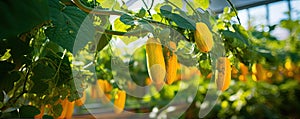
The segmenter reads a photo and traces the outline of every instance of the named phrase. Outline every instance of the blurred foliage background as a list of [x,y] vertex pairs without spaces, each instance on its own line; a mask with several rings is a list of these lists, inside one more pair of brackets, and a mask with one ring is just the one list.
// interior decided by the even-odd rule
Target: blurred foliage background
[[[111,63],[117,65],[128,64],[131,77],[136,84],[143,86],[152,84],[147,71],[147,66],[145,46],[140,47],[130,56],[130,48],[123,48],[127,45],[134,42],[150,33],[164,40],[162,42],[174,41],[177,45],[176,52],[180,66],[177,80],[171,85],[166,85],[159,91],[153,86],[149,87],[150,93],[141,98],[127,95],[125,106],[125,110],[137,113],[155,113],[157,109],[167,105],[177,93],[181,84],[198,87],[196,97],[192,100],[188,98],[189,92],[181,99],[192,104],[180,118],[197,118],[201,104],[205,103],[204,99],[213,76],[211,58],[213,54],[200,52],[195,45],[194,33],[195,29],[194,24],[198,22],[203,22],[207,24],[213,33],[215,41],[223,41],[219,45],[224,46],[226,52],[217,52],[218,56],[225,56],[230,59],[232,69],[231,73],[232,77],[230,87],[219,96],[216,104],[213,109],[205,118],[299,118],[300,98],[300,54],[299,50],[300,46],[300,20],[282,19],[278,25],[266,26],[268,30],[258,30],[254,26],[247,29],[235,22],[236,16],[235,9],[228,7],[224,8],[224,12],[217,17],[208,11],[209,1],[196,3],[190,2],[185,3],[172,0],[168,0],[153,6],[144,2],[144,8],[136,10],[130,9],[124,3],[108,0],[98,0],[94,1],[86,0],[50,0],[46,1],[32,0],[24,2],[11,0],[13,1],[0,1],[0,12],[3,17],[1,20],[0,35],[0,118],[31,118],[41,113],[44,118],[59,118],[64,110],[62,101],[66,99],[71,102],[85,98],[85,106],[79,105],[74,107],[74,117],[89,117],[88,108],[100,115],[110,114],[115,116],[112,110],[106,110],[116,99],[116,93],[122,89],[136,90],[135,86],[125,78],[117,81],[113,76],[122,74],[113,70]],[[269,33],[279,26],[289,31],[289,37],[280,41]],[[103,93],[99,95],[99,80],[106,82],[108,87]],[[156,114],[150,118],[166,117],[177,110]],[[89,8],[99,9],[92,15],[88,16]],[[175,30],[167,31],[158,25],[167,26]],[[111,14],[117,15],[116,19],[110,21]],[[187,9],[185,11],[181,10],[184,5]],[[127,32],[130,36],[122,36]],[[178,32],[183,36],[176,36]],[[79,37],[79,44],[75,39]],[[85,30],[79,32],[79,28]],[[81,24],[87,22],[92,24]]]

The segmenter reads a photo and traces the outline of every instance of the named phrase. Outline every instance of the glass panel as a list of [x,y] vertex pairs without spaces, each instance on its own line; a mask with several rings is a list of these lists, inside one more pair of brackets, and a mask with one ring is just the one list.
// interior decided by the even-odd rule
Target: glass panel
[[245,10],[240,10],[238,11],[238,15],[240,19],[242,26],[244,26],[247,30],[248,26],[248,18],[247,9],[243,9]]
[[282,19],[287,19],[288,17],[289,16],[285,13],[288,11],[288,5],[287,1],[280,1],[282,2],[278,2],[269,4],[270,18],[270,25],[278,24]]
[[[266,14],[267,15],[266,9],[266,5],[262,5],[260,6],[254,7],[249,9],[250,15],[250,25],[253,26],[262,26],[267,24]],[[259,28],[263,28],[261,27],[256,27]]]
[[300,6],[299,8],[300,4],[300,0],[292,0],[291,2],[292,12],[291,10],[292,19],[295,20],[300,19]]

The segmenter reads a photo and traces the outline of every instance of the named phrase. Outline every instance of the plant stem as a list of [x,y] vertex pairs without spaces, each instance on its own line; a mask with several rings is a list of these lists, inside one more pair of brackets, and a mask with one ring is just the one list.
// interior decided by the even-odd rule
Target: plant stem
[[152,0],[151,3],[150,8],[149,6],[149,10],[151,10],[153,6],[154,2],[154,0]]
[[23,94],[27,93],[26,86],[26,84],[29,78],[30,69],[28,68],[26,72],[27,72],[25,78],[25,82],[24,80],[22,91],[18,96],[14,97],[14,96],[8,100],[5,106],[4,106],[0,109],[2,112],[9,108],[11,104],[12,104],[16,103],[18,99],[22,96],[23,96]]
[[143,33],[149,32],[146,30],[142,30],[134,31],[124,32],[111,30],[105,29],[98,27],[96,27],[96,31],[100,32],[101,33],[112,35],[127,36],[137,36],[141,34],[138,34],[142,32]]
[[110,10],[100,9],[95,9],[85,6],[82,2],[81,4],[80,0],[72,0],[73,3],[78,7],[80,7],[78,8],[84,11],[84,12],[98,15],[117,15],[122,16],[120,15],[127,14],[125,12],[113,10],[114,11]]
[[200,17],[198,14],[198,13],[187,0],[184,0],[187,4],[193,11],[197,16],[199,19]]
[[[150,10],[150,9],[147,5],[144,0],[142,0],[142,1],[146,8],[149,15],[152,17]],[[152,3],[153,5],[153,0]]]
[[[94,9],[86,6],[78,0],[72,0],[72,1],[78,8],[87,13],[91,13],[97,15],[118,15],[120,16],[127,13],[121,11],[117,11],[113,10],[114,11],[109,10],[99,9]],[[105,29],[105,30],[100,28],[96,28],[98,31],[103,33],[112,35],[129,36],[136,36],[140,35],[141,32],[149,32],[147,31],[141,31],[125,32],[109,30]],[[154,25],[160,27],[162,27],[169,26],[165,24],[160,22],[149,19],[143,18],[141,19],[144,20],[150,23],[153,23],[150,25]],[[173,26],[171,27],[178,28],[178,26],[177,26]],[[136,19],[140,19],[142,18],[138,18]],[[187,39],[189,38],[184,37]]]
[[236,10],[234,6],[230,0],[226,0],[230,5],[231,7],[234,11],[236,15],[238,21],[241,26],[241,24],[240,19]]

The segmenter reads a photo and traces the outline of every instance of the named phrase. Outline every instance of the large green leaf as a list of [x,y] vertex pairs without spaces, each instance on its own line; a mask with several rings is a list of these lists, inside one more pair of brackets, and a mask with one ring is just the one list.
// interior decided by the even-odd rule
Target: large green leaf
[[15,66],[13,66],[15,65],[9,62],[4,61],[0,61],[0,74],[7,73],[12,70],[13,70]]
[[277,62],[278,58],[274,56],[271,52],[265,52],[269,50],[267,49],[260,49],[259,48],[258,53],[265,58],[268,63],[275,64]]
[[238,32],[234,32],[227,30],[223,30],[225,31],[221,31],[221,32],[224,36],[230,43],[231,46],[234,47],[246,48],[246,45],[247,47],[249,43],[247,42],[248,40],[240,34]]
[[58,105],[53,105],[53,109],[54,113],[53,114],[55,117],[60,116],[63,110],[63,108],[61,104],[56,104]]
[[[31,47],[26,43],[25,43],[15,36],[5,40],[0,40],[0,52],[3,53],[4,50],[6,52],[8,49],[9,51],[10,59],[12,59],[14,63],[12,64],[16,65],[13,67],[19,68],[22,64],[26,64],[29,63],[32,55],[30,55],[31,52],[33,48]],[[8,71],[7,69],[3,69],[3,70],[7,70]],[[3,55],[4,54],[0,54],[1,55]]]
[[163,5],[165,6],[161,6],[160,9],[160,13],[163,15],[168,18],[172,17],[172,7],[169,5]]
[[172,13],[172,7],[168,5],[165,5],[161,7],[160,10],[161,14],[167,18],[170,19],[176,23],[178,27],[185,29],[195,30],[196,29],[195,26],[196,22],[191,19],[187,17],[185,17],[181,15],[174,13]]
[[40,113],[40,110],[33,106],[27,105],[22,106],[19,110],[20,119],[21,118],[32,118],[36,115]]
[[52,79],[53,78],[55,74],[55,70],[47,64],[42,63],[38,63],[34,68],[33,66],[32,73],[33,71],[33,76],[31,78],[34,83],[33,87],[32,87],[30,92],[33,93],[39,94],[43,94],[48,88],[49,86],[47,82],[47,81]]
[[[20,77],[21,77],[19,72],[17,71],[9,72],[11,71],[7,72],[9,71],[5,72],[0,72],[1,77],[0,78],[0,92],[1,90],[0,97],[0,101],[3,101],[3,98],[4,96],[2,91],[5,91],[7,93],[11,90],[13,89],[14,85],[14,83],[20,79]],[[9,68],[10,71],[10,67],[11,69],[13,65],[7,62],[0,62],[0,65],[1,69],[4,68]]]
[[30,93],[34,93],[38,95],[42,95],[46,93],[45,92],[49,87],[50,86],[46,83],[40,80],[36,80],[34,83],[33,87],[31,88]]
[[249,45],[249,36],[247,30],[246,32],[246,28],[245,30],[244,27],[238,24],[234,24],[232,25],[234,29],[238,34],[241,38],[242,41],[248,45]]
[[78,8],[74,6],[66,6],[61,3],[57,0],[50,0],[49,4],[50,14],[50,18],[53,25],[53,26],[46,29],[46,34],[49,39],[70,51],[73,52],[73,49],[75,40],[79,40],[80,41],[76,41],[76,51],[74,48],[74,52],[75,52],[87,44],[88,41],[92,40],[95,29],[94,31],[92,23],[89,19],[86,13],[85,13]]
[[[63,53],[59,52],[57,53],[50,53],[45,56],[46,57],[50,59],[56,63],[56,65],[57,67],[60,63],[60,67],[58,68],[51,68],[53,69],[48,71],[53,71],[51,70],[56,69],[56,71],[55,72],[60,74],[56,75],[60,77],[55,77],[56,86],[59,86],[67,82],[72,79],[72,73],[70,65],[71,64],[68,57],[65,55],[63,59],[60,58],[63,56]],[[56,72],[58,70],[60,71]],[[57,57],[58,56],[60,57]]]
[[27,1],[19,0],[1,0],[0,3],[0,12],[1,16],[0,31],[0,39],[13,37],[18,35],[19,34],[30,31],[33,28],[44,22],[49,19],[48,3],[47,0],[25,0]]
[[0,117],[2,119],[4,119],[7,118],[5,119],[10,118],[20,118],[19,115],[18,111],[16,110],[14,110],[10,112],[3,112],[1,116]]
[[34,82],[35,80],[48,79],[53,78],[54,74],[55,74],[55,70],[53,68],[49,67],[49,65],[42,63],[38,63],[32,70],[33,74],[32,79]]
[[7,43],[8,47],[8,49],[11,49],[11,52],[10,52],[12,56],[12,57],[14,60],[16,64],[17,60],[21,62],[24,62],[25,58],[24,54],[25,55],[31,53],[32,49],[32,47],[29,47],[29,45],[23,42],[19,39],[15,37],[10,39],[9,39]]

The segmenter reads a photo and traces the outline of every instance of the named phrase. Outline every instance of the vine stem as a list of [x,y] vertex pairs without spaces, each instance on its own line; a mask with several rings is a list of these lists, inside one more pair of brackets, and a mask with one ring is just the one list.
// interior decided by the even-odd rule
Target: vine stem
[[99,27],[94,28],[97,29],[95,30],[101,33],[112,35],[127,36],[139,36],[141,32],[144,33],[149,32],[147,30],[143,30],[133,31],[125,32],[110,30]]
[[112,10],[98,9],[94,9],[86,6],[78,0],[70,0],[78,7],[80,7],[78,8],[87,13],[89,13],[99,15],[117,15],[122,16],[120,15],[127,14],[125,12],[113,10],[112,12]]
[[[86,6],[78,0],[71,0],[78,8],[87,13],[89,13],[97,15],[116,15],[120,16],[127,13],[125,13],[125,12],[113,10],[112,12],[112,10],[96,9],[91,8]],[[111,30],[105,29],[98,27],[96,27],[96,30],[106,34],[112,35],[129,36],[140,35],[138,34],[142,31],[127,32],[124,32]],[[145,32],[144,30],[143,32]]]
[[201,18],[198,13],[193,7],[187,0],[184,0],[187,4],[193,11],[197,16],[199,18]]
[[[63,54],[60,58],[60,61],[55,74],[53,77],[54,78],[59,75],[59,72],[61,67],[62,61],[63,61],[65,56],[67,52],[66,48],[65,50],[64,48]],[[55,87],[57,85],[58,81],[56,81],[55,83]]]
[[[78,8],[87,13],[89,13],[97,15],[116,15],[120,16],[127,13],[120,11],[114,10],[96,9],[91,8],[86,6],[78,0],[71,0]],[[125,32],[110,30],[97,27],[96,30],[106,34],[112,35],[127,36],[139,36],[141,32],[142,33],[144,32],[148,32],[150,31],[143,30],[141,31]],[[147,21],[149,23],[153,23],[152,25],[156,24],[155,25],[160,27],[163,26],[169,26],[165,24],[160,22],[149,19],[143,18],[138,18],[136,19],[141,19]],[[174,25],[171,27],[178,28],[178,26],[174,26]],[[152,9],[152,4],[151,7]]]
[[[30,68],[27,68],[27,69],[26,73],[27,71],[25,78],[25,82],[24,80],[22,91],[18,96],[10,98],[7,102],[5,106],[4,106],[0,109],[2,112],[9,108],[10,107],[10,104],[12,104],[16,103],[18,99],[26,93],[27,93],[26,86],[26,84],[29,78]],[[7,105],[8,103],[9,105]]]
[[151,3],[150,8],[149,6],[149,10],[152,9],[154,2],[154,0],[152,0]]
[[[142,0],[142,1],[146,8],[149,15],[152,17],[150,10],[151,8],[147,6],[146,2],[144,1],[146,0]],[[152,7],[154,1],[152,0],[151,7]]]
[[238,15],[237,11],[234,6],[230,0],[226,0],[230,5],[231,7],[234,11],[236,15],[238,21],[241,26],[241,24],[240,19]]

